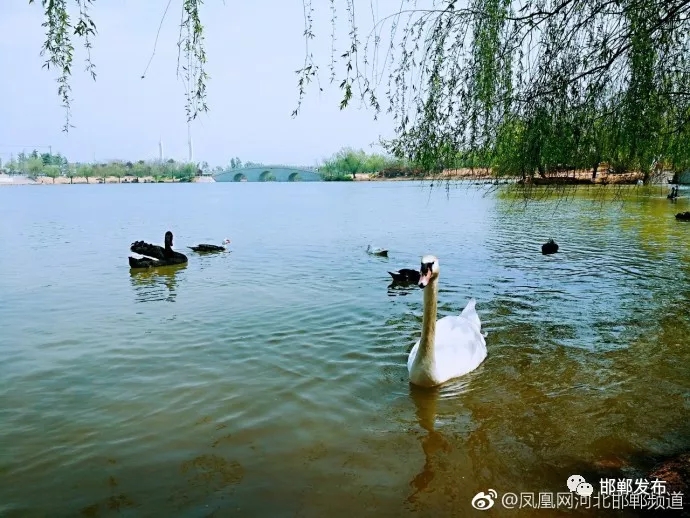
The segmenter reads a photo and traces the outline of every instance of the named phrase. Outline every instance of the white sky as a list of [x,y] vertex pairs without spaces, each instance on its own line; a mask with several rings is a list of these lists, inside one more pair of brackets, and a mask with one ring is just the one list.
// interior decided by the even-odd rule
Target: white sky
[[[176,77],[178,27],[182,0],[173,0],[161,33],[154,60],[145,79],[140,79],[152,52],[158,26],[168,0],[96,0],[91,14],[99,30],[91,53],[98,75],[95,83],[84,70],[85,52],[77,39],[73,72],[73,125],[69,134],[63,134],[64,114],[58,97],[55,72],[44,69],[40,52],[44,39],[42,2],[29,5],[27,0],[2,0],[0,23],[0,68],[3,78],[0,82],[0,158],[6,161],[11,153],[49,145],[72,161],[153,159],[158,157],[158,140],[162,138],[165,158],[185,159],[187,155],[187,126],[185,118],[183,84]],[[371,110],[358,110],[358,102],[343,112],[338,109],[341,96],[337,84],[329,85],[327,66],[331,47],[329,1],[315,0],[317,39],[312,42],[313,51],[322,69],[323,93],[312,87],[296,120],[290,116],[298,97],[296,70],[302,66],[304,55],[302,0],[233,1],[206,0],[201,12],[206,29],[209,113],[193,123],[194,161],[207,161],[211,166],[228,164],[231,157],[273,164],[311,165],[347,146],[373,151],[369,146],[381,137],[392,137],[392,120],[384,114],[375,122]],[[401,0],[373,0],[380,18],[398,8]],[[371,27],[372,14],[369,0],[364,0],[358,22],[363,31]],[[340,49],[347,38],[346,12],[340,9]],[[73,10],[77,2],[67,1]]]

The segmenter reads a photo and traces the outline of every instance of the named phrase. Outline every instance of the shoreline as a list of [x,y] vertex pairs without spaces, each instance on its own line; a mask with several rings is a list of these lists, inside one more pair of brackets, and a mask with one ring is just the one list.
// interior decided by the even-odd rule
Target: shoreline
[[64,176],[56,177],[54,181],[49,177],[39,177],[34,180],[25,175],[11,175],[0,173],[0,186],[33,185],[97,185],[106,183],[113,184],[166,183],[211,183],[215,181],[209,177],[196,177],[192,178],[191,182],[180,182],[179,180],[167,178],[157,181],[151,176],[142,177],[130,176],[124,176],[120,178],[112,176],[95,178],[75,177],[71,179]]
[[536,186],[543,185],[553,185],[566,184],[570,185],[621,184],[635,184],[645,176],[640,172],[632,172],[615,174],[609,173],[604,169],[600,171],[594,176],[590,170],[573,170],[548,174],[545,178],[538,176],[530,178],[525,181],[518,177],[503,177],[497,176],[487,169],[448,169],[439,174],[416,176],[385,177],[378,174],[356,173],[353,181],[388,181],[465,180],[486,182],[527,184]]
[[[518,177],[498,177],[485,169],[455,169],[443,171],[439,174],[435,174],[412,176],[384,176],[380,173],[356,173],[353,178],[345,181],[364,182],[400,182],[439,181],[471,181],[496,184],[507,184],[512,183],[536,186],[553,185],[596,185],[619,184],[635,184],[643,178],[643,174],[638,172],[610,174],[605,171],[598,172],[594,178],[590,170],[570,171],[550,174],[544,178],[538,176],[530,178],[525,182]],[[216,183],[211,176],[194,177],[188,182],[181,182],[175,179],[165,178],[157,181],[151,176],[144,177],[126,176],[119,178],[114,176],[95,178],[76,177],[70,178],[61,176],[54,179],[47,177],[39,177],[34,180],[25,175],[8,175],[0,172],[0,186],[17,185],[89,185],[121,183],[125,184],[136,183]]]

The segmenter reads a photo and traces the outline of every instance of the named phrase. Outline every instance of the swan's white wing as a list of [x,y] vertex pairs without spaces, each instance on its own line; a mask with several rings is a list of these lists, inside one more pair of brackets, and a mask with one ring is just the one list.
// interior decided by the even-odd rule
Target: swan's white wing
[[407,366],[408,370],[408,373],[411,372],[412,366],[414,362],[416,356],[418,352],[420,343],[420,339],[419,338],[411,350],[408,356]]
[[473,297],[468,303],[461,313],[460,317],[464,317],[467,319],[481,331],[481,322],[475,308],[476,304],[476,301]]
[[478,316],[474,312],[474,318],[470,318],[466,315],[444,317],[437,322],[435,345],[436,370],[439,377],[443,379],[448,379],[464,375],[478,367],[486,357],[487,353],[485,339],[481,332]]
[[481,322],[476,310],[476,300],[472,298],[459,316],[447,316],[437,321],[435,346],[436,366],[439,375],[443,377],[455,377],[463,375],[477,368],[487,356],[486,344],[481,329]]
[[[476,301],[472,298],[461,314],[456,316],[447,316],[437,321],[436,329],[433,366],[431,375],[435,380],[443,381],[458,377],[473,371],[483,362],[487,355],[486,344],[481,329],[481,322],[475,308]],[[408,359],[408,371],[410,373],[419,349],[419,340],[410,352]]]

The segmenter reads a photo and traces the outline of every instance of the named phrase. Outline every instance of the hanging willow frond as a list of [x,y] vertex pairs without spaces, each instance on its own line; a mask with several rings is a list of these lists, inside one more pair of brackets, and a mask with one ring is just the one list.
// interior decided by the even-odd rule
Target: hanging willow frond
[[[343,108],[358,97],[379,113],[383,97],[395,122],[395,138],[386,142],[388,150],[431,171],[450,166],[489,167],[505,175],[530,175],[560,168],[595,168],[604,161],[616,170],[640,170],[648,173],[658,163],[677,169],[690,166],[690,64],[690,0],[466,0],[463,5],[453,0],[401,0],[401,8],[378,19],[360,47],[354,16],[349,17],[349,34],[340,65]],[[336,10],[354,13],[353,0],[342,0]],[[304,31],[315,37],[311,24]],[[299,70],[300,80],[307,71]]]
[[[96,81],[96,67],[91,58],[92,41],[97,32],[95,23],[90,14],[90,9],[96,0],[74,0],[71,9],[67,0],[41,0],[45,18],[43,25],[47,31],[41,54],[47,58],[44,64],[44,68],[57,70],[58,94],[65,110],[65,121],[63,131],[68,132],[71,127],[71,108],[72,102],[70,80],[72,73],[74,51],[73,36],[81,38],[87,54],[85,71]],[[182,20],[180,26],[179,52],[184,56],[186,64],[180,67],[178,62],[178,76],[183,76],[185,83],[185,106],[188,121],[196,118],[200,112],[208,112],[206,85],[209,77],[206,71],[206,55],[204,45],[204,29],[199,11],[204,0],[182,0]],[[33,4],[36,0],[29,0],[29,4]],[[76,24],[71,22],[76,19]]]
[[[690,0],[467,0],[461,6],[454,0],[401,0],[400,9],[376,18],[376,1],[368,0],[328,0],[331,23],[330,79],[342,88],[341,110],[357,99],[373,108],[375,116],[385,109],[395,120],[395,138],[384,143],[389,151],[430,171],[450,166],[489,167],[501,174],[525,176],[560,168],[598,167],[604,161],[617,170],[690,167],[690,4]],[[67,0],[43,0],[46,34],[43,52],[47,57],[45,67],[58,69],[58,93],[66,110],[65,131],[70,127],[70,77],[73,57],[72,32],[82,37],[88,50],[96,29],[87,9],[95,0],[73,0],[78,12],[76,26],[71,26]],[[186,82],[186,111],[188,120],[207,110],[204,31],[199,10],[203,0],[182,0],[179,49],[184,58],[178,66]],[[313,0],[303,0],[305,51],[304,65],[298,71],[298,102],[295,117],[311,82],[319,82],[320,68],[309,43],[315,39]],[[337,18],[343,10],[348,33],[337,51]],[[373,27],[366,35],[360,32],[358,14],[374,17]],[[87,58],[89,71],[95,79],[94,64]]]

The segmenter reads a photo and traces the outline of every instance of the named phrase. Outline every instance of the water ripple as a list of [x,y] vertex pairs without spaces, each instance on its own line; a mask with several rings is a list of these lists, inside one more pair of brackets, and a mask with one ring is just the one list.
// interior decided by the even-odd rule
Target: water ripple
[[[248,515],[356,513],[392,516],[467,513],[472,496],[489,486],[514,491],[559,491],[573,461],[592,463],[614,451],[684,446],[687,436],[678,424],[688,417],[690,353],[684,345],[690,333],[686,236],[676,223],[666,200],[641,200],[625,211],[594,208],[587,196],[559,206],[547,201],[523,208],[461,188],[429,193],[416,185],[395,182],[373,185],[175,185],[0,189],[0,220],[19,223],[0,226],[0,240],[14,254],[0,257],[0,354],[0,442],[13,445],[0,454],[0,514],[28,516],[95,516],[115,512],[195,516],[241,512]],[[487,336],[488,358],[473,374],[436,390],[417,390],[407,382],[406,357],[421,333],[422,290],[390,286],[389,269],[416,267],[425,252],[440,258],[439,316],[458,314],[473,296]],[[231,252],[207,257],[190,252],[188,266],[164,271],[131,273],[125,260],[134,239],[160,242],[166,229],[173,229],[176,248],[231,238]],[[542,257],[539,246],[551,236],[562,246],[558,254]],[[371,257],[364,250],[369,243],[390,248],[390,258]],[[165,214],[165,224],[137,215],[145,202],[152,214]],[[184,213],[168,210],[171,205],[188,207]]]

